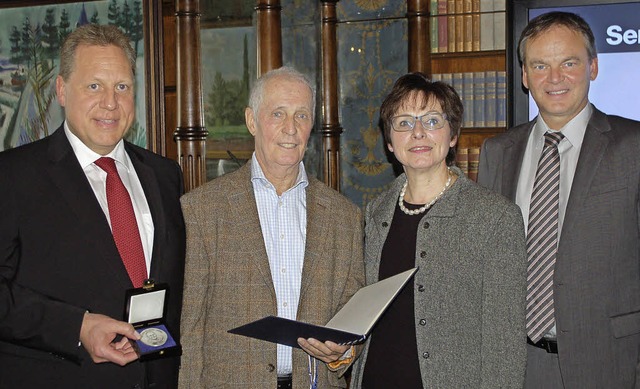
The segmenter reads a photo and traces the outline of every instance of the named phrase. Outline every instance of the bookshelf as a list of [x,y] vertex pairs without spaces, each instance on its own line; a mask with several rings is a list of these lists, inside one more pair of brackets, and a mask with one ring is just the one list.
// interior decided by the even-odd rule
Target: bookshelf
[[473,179],[477,171],[477,161],[480,147],[485,139],[505,131],[507,122],[506,113],[506,32],[505,28],[506,10],[506,0],[430,0],[430,66],[432,78],[452,84],[462,99],[465,110],[463,126],[458,144],[459,164],[465,167],[464,171]]

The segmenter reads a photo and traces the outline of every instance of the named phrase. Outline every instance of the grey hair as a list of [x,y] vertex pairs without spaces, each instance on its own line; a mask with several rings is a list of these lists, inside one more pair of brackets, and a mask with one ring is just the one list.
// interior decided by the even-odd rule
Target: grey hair
[[282,77],[289,80],[298,81],[302,83],[308,87],[311,93],[311,108],[312,122],[315,116],[316,96],[316,88],[304,74],[291,67],[285,66],[271,70],[257,79],[251,90],[248,105],[251,110],[257,115],[264,96],[264,92],[266,83],[273,78]]

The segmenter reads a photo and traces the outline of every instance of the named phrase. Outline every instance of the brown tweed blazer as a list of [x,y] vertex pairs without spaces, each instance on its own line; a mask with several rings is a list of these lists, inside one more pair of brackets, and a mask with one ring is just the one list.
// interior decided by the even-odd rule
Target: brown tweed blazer
[[[265,316],[277,314],[276,299],[250,177],[250,161],[237,171],[218,178],[188,193],[181,199],[187,230],[187,252],[183,308],[181,321],[183,353],[179,388],[274,388],[276,384],[276,344],[227,333],[230,329]],[[362,215],[358,208],[337,192],[329,188],[315,178],[310,177],[307,192],[307,237],[297,320],[324,325],[337,311],[364,283]],[[293,388],[309,388],[308,355],[298,348],[293,351]],[[319,388],[346,387],[346,382],[338,374],[329,372],[324,363],[318,362]]]

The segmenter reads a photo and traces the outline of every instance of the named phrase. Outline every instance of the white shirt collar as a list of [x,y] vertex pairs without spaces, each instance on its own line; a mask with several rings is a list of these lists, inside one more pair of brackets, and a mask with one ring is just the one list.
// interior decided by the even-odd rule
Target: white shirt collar
[[[585,134],[586,128],[593,112],[593,108],[590,102],[583,109],[583,110],[560,129],[562,133],[572,146],[581,145]],[[542,116],[538,115],[536,123],[533,130],[535,139],[542,139],[547,131],[555,131],[549,129]]]
[[[102,156],[92,150],[87,146],[74,134],[70,130],[66,121],[64,123],[64,131],[81,166],[84,169],[93,163]],[[118,163],[129,171],[131,170],[130,161],[126,154],[124,146],[124,141],[121,139],[110,153],[104,156],[113,158]]]
[[[251,169],[251,181],[255,181],[258,180],[262,182],[264,186],[269,186],[275,189],[273,185],[266,177],[258,161],[254,152],[252,156]],[[304,189],[308,184],[308,177],[305,169],[302,160],[299,164],[299,168],[298,175],[295,182],[291,188],[287,192],[295,188],[301,184]]]

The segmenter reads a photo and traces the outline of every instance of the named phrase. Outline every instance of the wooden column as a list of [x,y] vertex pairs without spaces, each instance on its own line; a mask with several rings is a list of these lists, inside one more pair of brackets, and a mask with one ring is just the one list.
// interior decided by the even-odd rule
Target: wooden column
[[258,61],[257,72],[258,77],[270,70],[278,68],[282,66],[282,47],[281,24],[281,11],[280,0],[258,0],[255,8],[257,16],[257,57]]
[[429,0],[407,0],[408,38],[408,72],[414,72],[419,71],[431,76],[431,53],[429,32],[430,34]]
[[177,66],[177,78],[176,82],[177,94],[177,128],[174,134],[178,151],[178,161],[183,171],[186,192],[206,182],[206,145],[207,131],[204,125],[202,90],[201,81],[200,28],[199,0],[176,0],[176,11],[177,35],[176,44]]
[[321,126],[323,169],[324,182],[333,189],[340,190],[340,137],[343,130],[339,122],[337,49],[336,26],[337,22],[336,5],[339,0],[321,0],[321,67],[321,86],[322,122]]
[[144,21],[145,27],[145,34],[144,45],[145,53],[150,59],[144,62],[147,64],[145,82],[147,93],[147,143],[148,149],[160,155],[167,156],[166,143],[166,130],[164,114],[165,110],[164,101],[164,53],[162,4],[156,1],[150,0],[145,0],[144,3],[146,17]]

